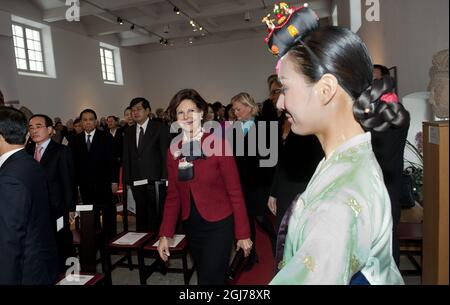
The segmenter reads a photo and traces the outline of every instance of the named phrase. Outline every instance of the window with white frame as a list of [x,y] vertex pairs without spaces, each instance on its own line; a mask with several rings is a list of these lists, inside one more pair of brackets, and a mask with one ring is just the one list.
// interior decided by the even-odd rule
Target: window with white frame
[[103,79],[105,84],[113,85],[117,85],[121,86],[124,85],[122,69],[121,61],[120,48],[106,43],[100,42],[99,46],[100,48],[100,54],[102,74]]
[[36,73],[46,73],[43,49],[41,30],[36,28],[20,24],[13,24],[12,27],[16,61],[17,68],[21,71]]
[[117,82],[116,71],[116,67],[114,59],[114,51],[110,49],[104,47],[100,47],[100,54],[101,58],[102,72],[103,80],[109,82]]

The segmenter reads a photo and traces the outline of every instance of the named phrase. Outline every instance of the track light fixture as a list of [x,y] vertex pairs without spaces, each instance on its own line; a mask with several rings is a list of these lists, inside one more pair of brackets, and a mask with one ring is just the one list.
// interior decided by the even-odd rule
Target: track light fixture
[[117,17],[117,22],[121,25],[123,25],[123,19],[121,17]]

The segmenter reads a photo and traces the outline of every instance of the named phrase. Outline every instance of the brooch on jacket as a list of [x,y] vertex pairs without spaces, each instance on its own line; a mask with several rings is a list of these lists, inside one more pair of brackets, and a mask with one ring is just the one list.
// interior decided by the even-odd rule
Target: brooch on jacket
[[193,141],[187,142],[182,144],[181,150],[175,151],[174,156],[175,160],[179,160],[178,167],[178,181],[188,181],[194,179],[194,161],[198,159],[206,159],[206,157],[202,151],[200,141]]

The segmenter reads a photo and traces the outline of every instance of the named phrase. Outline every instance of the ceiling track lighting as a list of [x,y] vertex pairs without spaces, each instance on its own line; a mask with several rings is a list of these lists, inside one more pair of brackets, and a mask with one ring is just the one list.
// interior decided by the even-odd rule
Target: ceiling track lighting
[[173,11],[178,15],[180,15],[180,11],[179,8],[174,6]]
[[122,24],[124,23],[122,18],[121,17],[117,17],[117,21],[120,25],[124,25]]
[[135,28],[135,24],[132,24],[130,28],[130,30],[134,30]]

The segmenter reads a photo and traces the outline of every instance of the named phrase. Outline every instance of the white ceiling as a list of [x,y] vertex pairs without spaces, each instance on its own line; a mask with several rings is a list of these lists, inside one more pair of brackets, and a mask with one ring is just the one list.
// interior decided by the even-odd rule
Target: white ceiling
[[[224,41],[257,37],[263,38],[266,32],[266,27],[261,21],[262,17],[271,11],[275,2],[281,2],[270,0],[81,0],[81,21],[75,25],[80,31],[90,36],[114,36],[123,47],[132,47],[146,51],[159,50],[163,48],[183,47],[189,45],[189,39],[195,44],[219,43]],[[68,7],[65,0],[31,0],[42,12],[42,19],[55,25],[68,28],[65,17]],[[331,0],[312,0],[308,3],[318,14],[325,23],[330,23],[331,13]],[[203,27],[203,31],[194,32],[188,16],[194,19],[196,23]],[[187,15],[187,16],[174,14],[174,5]],[[159,44],[161,37],[169,41],[169,45],[165,47]],[[303,4],[303,1],[285,1],[296,6]],[[117,24],[117,16],[125,20],[123,25]],[[251,19],[245,20],[246,11],[250,13]],[[131,23],[136,25],[135,30],[130,30]],[[74,28],[74,21],[70,26]]]

